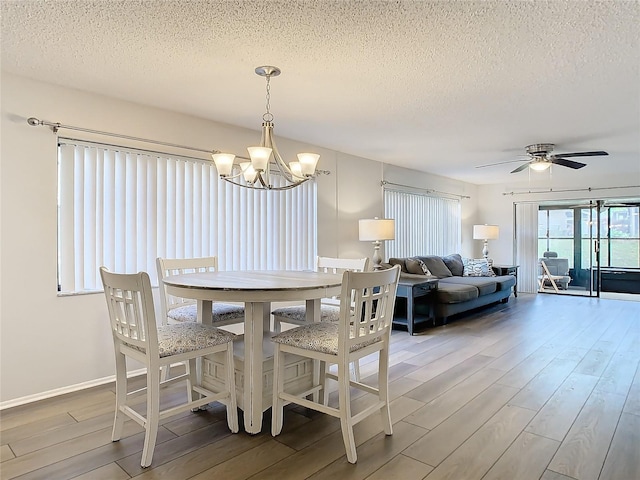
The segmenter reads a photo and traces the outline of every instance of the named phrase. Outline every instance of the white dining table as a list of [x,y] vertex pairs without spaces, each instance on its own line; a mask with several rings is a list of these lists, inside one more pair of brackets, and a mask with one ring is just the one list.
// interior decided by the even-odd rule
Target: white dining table
[[215,272],[194,273],[168,276],[163,280],[170,295],[198,300],[198,321],[204,323],[212,323],[212,301],[244,302],[245,307],[244,330],[244,383],[242,391],[245,430],[249,433],[260,433],[263,413],[270,405],[263,405],[263,368],[265,360],[263,348],[263,340],[270,331],[271,302],[306,301],[306,314],[309,321],[318,321],[320,317],[320,299],[339,295],[342,281],[342,274],[322,273],[306,271],[219,271]]

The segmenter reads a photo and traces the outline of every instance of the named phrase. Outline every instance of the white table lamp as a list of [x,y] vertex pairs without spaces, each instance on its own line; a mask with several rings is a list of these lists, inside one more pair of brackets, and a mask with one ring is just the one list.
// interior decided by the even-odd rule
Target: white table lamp
[[488,240],[494,240],[499,238],[499,227],[496,225],[488,225],[486,224],[482,225],[474,225],[473,230],[473,240],[484,240],[483,250],[482,252],[485,259],[489,262],[488,253]]
[[395,221],[392,219],[380,219],[376,217],[372,219],[363,219],[359,220],[359,241],[372,241],[374,246],[374,253],[372,258],[373,262],[373,269],[378,270],[382,268],[381,266],[382,258],[380,252],[381,240],[391,240],[395,239]]

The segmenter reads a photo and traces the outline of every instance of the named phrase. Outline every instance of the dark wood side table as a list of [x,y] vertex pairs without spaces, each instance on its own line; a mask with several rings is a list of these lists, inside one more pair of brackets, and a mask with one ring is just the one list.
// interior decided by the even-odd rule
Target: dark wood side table
[[[402,325],[406,325],[409,334],[413,335],[416,324],[428,321],[435,321],[433,310],[429,315],[416,315],[414,312],[414,299],[420,297],[433,294],[438,286],[438,278],[422,279],[406,279],[400,278],[397,288],[396,301],[396,309],[394,313],[393,324]],[[405,299],[406,304],[406,308],[400,304],[401,300],[397,299]]]
[[516,278],[516,282],[513,288],[513,292],[515,297],[517,297],[517,272],[520,265],[491,265],[496,275],[512,275]]

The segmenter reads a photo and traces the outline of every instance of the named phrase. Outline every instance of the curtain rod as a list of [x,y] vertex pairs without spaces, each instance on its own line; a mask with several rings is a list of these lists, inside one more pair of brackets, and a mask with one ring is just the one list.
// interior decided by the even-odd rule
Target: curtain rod
[[531,191],[514,192],[514,191],[501,193],[504,196],[509,195],[514,196],[514,195],[537,194],[553,193],[576,192],[582,192],[587,191],[589,192],[603,190],[625,189],[632,188],[640,188],[640,185],[630,185],[628,186],[602,187],[589,187],[577,189],[560,189],[556,190],[552,188],[547,190]]
[[[222,153],[220,150],[210,150],[155,140],[148,139],[122,134],[103,131],[68,125],[40,120],[34,117],[29,117],[26,122],[31,126],[49,126],[55,134],[60,129],[74,130],[88,133],[136,141],[163,146],[183,149],[211,154]],[[327,170],[316,169],[316,174],[330,175],[331,171]],[[236,158],[251,161],[251,159],[247,157],[236,155]]]
[[388,185],[396,186],[410,189],[422,191],[428,193],[433,193],[455,197],[462,199],[470,199],[470,196],[457,194],[430,189],[395,183],[384,180],[382,180],[380,185],[384,188],[387,184]]
[[153,144],[184,149],[194,151],[204,152],[209,154],[220,153],[218,150],[210,150],[187,146],[160,141],[131,136],[123,134],[114,133],[90,129],[74,126],[40,120],[34,117],[27,118],[27,123],[32,126],[46,126],[51,127],[53,132],[57,133],[59,129],[65,129],[100,135],[113,137]]

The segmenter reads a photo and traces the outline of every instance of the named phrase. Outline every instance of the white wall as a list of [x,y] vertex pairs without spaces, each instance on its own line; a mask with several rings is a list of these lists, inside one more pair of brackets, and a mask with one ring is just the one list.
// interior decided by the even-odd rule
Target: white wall
[[[208,149],[215,149],[240,153],[259,138],[259,132],[239,128],[23,78],[2,72],[1,81],[0,234],[0,401],[7,405],[14,400],[111,376],[114,372],[112,347],[103,295],[58,297],[56,290],[56,181],[57,137],[48,128],[27,126],[26,119],[32,116],[49,121]],[[319,255],[367,256],[372,254],[371,244],[358,241],[357,219],[383,215],[381,179],[454,193],[475,195],[475,186],[395,167],[329,150],[279,138],[278,143],[283,155],[291,157],[298,151],[310,149],[321,154],[319,168],[330,170],[332,175],[318,177],[319,207]],[[477,217],[476,200],[463,200],[463,253],[471,251],[470,230]],[[62,130],[60,135],[108,142],[112,139]],[[149,147],[128,142],[130,146]]]

